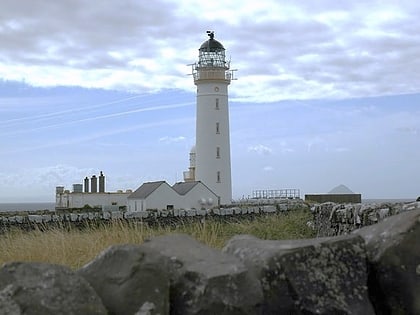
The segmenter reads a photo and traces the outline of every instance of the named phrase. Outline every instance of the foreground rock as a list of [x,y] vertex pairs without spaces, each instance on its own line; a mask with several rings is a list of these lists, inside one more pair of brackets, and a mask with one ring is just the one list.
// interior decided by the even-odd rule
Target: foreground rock
[[[0,315],[77,314],[123,314],[148,315],[183,314],[217,315],[230,314],[374,314],[420,314],[420,214],[419,203],[412,203],[401,206],[401,212],[368,227],[363,228],[345,236],[302,240],[270,241],[244,235],[232,238],[222,251],[213,249],[186,235],[168,235],[155,238],[142,245],[123,245],[110,247],[77,272],[72,272],[68,267],[42,263],[7,263],[0,268]],[[335,208],[332,217],[345,208]]]
[[170,313],[175,315],[202,314],[233,315],[238,314],[260,314],[259,306],[262,301],[262,291],[258,280],[250,275],[247,269],[240,260],[235,257],[209,247],[186,235],[175,234],[158,237],[153,239],[142,246],[157,250],[163,255],[170,259],[171,291],[171,308]]
[[256,275],[260,279],[264,294],[264,314],[374,314],[372,306],[368,300],[366,255],[362,238],[356,236],[303,240],[277,241],[268,241],[249,236],[236,236],[229,241],[224,250],[240,258]]
[[403,213],[384,219],[381,223],[360,229],[354,232],[355,234],[363,237],[366,243],[368,258],[370,266],[369,286],[369,290],[372,302],[378,314],[420,314],[420,209],[403,212]]
[[168,264],[167,259],[154,250],[138,245],[121,245],[117,246],[112,246],[100,254],[91,262],[77,272],[89,282],[99,295],[110,314],[120,315],[139,314],[137,315],[159,314],[163,315],[169,313],[169,287]]
[[106,310],[97,294],[88,283],[87,281],[73,272],[68,268],[63,266],[43,263],[23,263],[16,262],[5,264],[0,270],[0,314],[15,315],[23,314],[28,315],[84,314],[89,315],[107,314]]

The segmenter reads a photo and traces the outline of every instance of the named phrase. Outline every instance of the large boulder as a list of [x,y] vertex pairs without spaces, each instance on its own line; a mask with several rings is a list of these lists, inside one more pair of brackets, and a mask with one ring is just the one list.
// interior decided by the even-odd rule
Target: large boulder
[[119,245],[115,246],[111,246],[100,254],[92,261],[77,271],[77,273],[85,278],[92,286],[101,298],[109,313],[117,315],[128,315],[132,314],[143,315],[159,314],[162,315],[169,314],[169,287],[168,260],[156,251],[152,249],[139,245]]
[[20,306],[13,300],[13,294],[15,290],[12,285],[7,285],[4,289],[0,290],[0,315],[23,315],[22,310]]
[[227,244],[223,250],[240,258],[256,275],[261,280],[264,296],[263,310],[264,314],[375,314],[368,298],[366,256],[363,239],[356,236],[346,236],[331,238],[320,238],[316,239],[277,241],[263,240],[250,236],[243,235],[232,238]]
[[0,314],[17,315],[21,314],[30,315],[57,315],[55,314],[69,315],[78,314],[95,315],[108,314],[100,298],[86,280],[79,276],[68,268],[63,266],[53,264],[41,263],[34,263],[14,262],[3,265],[0,271]]
[[259,306],[262,301],[262,293],[259,281],[249,273],[247,269],[241,261],[235,257],[211,248],[184,234],[173,234],[154,238],[142,245],[158,251],[170,260],[171,294],[171,308],[170,313],[174,315],[205,314],[231,315],[240,314],[260,314]]
[[377,224],[352,232],[356,235],[362,236],[365,240],[369,264],[369,291],[372,302],[378,314],[420,314],[420,209],[408,211],[387,218]]

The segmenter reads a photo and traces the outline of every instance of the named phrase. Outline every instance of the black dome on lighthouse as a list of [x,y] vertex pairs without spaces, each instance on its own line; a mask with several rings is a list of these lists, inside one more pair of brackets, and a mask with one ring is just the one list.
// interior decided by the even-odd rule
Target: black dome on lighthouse
[[210,39],[206,41],[200,46],[199,51],[216,52],[216,51],[225,50],[225,49],[222,44],[218,41],[214,39],[214,32],[212,32],[208,31],[207,33],[210,38]]

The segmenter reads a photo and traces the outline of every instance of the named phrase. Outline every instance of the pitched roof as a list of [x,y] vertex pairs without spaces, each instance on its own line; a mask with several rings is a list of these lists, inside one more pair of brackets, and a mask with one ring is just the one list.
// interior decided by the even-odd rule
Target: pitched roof
[[144,199],[157,189],[158,187],[164,183],[166,182],[164,181],[157,181],[155,182],[150,182],[144,183],[136,190],[131,194],[127,197],[129,198]]
[[173,185],[172,188],[180,195],[184,195],[187,193],[200,182],[198,181],[193,181],[189,182],[179,182]]

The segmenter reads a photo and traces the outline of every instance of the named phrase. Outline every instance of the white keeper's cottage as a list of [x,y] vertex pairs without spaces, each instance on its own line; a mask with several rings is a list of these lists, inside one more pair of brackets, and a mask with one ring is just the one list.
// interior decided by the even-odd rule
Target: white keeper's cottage
[[217,195],[213,192],[205,185],[199,181],[189,182],[183,182],[177,183],[171,186],[164,181],[158,181],[154,182],[148,182],[143,184],[128,197],[128,212],[136,212],[150,210],[161,210],[184,209],[209,209],[213,207],[217,199]]

